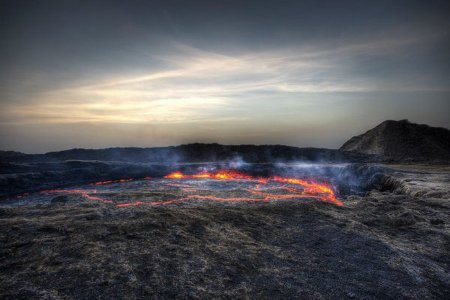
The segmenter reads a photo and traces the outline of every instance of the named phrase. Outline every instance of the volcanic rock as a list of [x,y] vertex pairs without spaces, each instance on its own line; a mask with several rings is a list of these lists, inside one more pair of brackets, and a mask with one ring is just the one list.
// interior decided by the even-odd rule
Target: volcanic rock
[[67,203],[68,199],[68,197],[64,195],[60,195],[62,196],[58,196],[54,197],[51,201],[51,204],[54,205],[63,204],[63,205]]
[[446,162],[450,161],[450,131],[444,128],[432,127],[427,125],[411,123],[407,120],[395,121],[387,120],[363,134],[353,137],[345,143],[339,150],[364,154],[379,155],[386,160],[403,162],[410,161],[433,161]]

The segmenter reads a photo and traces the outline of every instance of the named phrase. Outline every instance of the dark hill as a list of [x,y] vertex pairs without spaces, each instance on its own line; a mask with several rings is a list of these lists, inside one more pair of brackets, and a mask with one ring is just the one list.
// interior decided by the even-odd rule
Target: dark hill
[[348,153],[337,150],[314,148],[301,148],[279,145],[231,145],[209,144],[194,143],[184,145],[168,147],[146,148],[135,148],[131,147],[121,148],[91,149],[73,149],[43,154],[17,154],[13,155],[9,152],[0,152],[0,162],[58,162],[70,160],[83,160],[116,161],[140,163],[144,162],[148,163],[155,162],[160,163],[205,162],[213,162],[240,159],[246,162],[253,163],[285,161],[307,161],[360,162],[373,161],[374,157],[363,154],[355,153]]
[[395,121],[389,120],[383,122],[374,128],[361,135],[353,137],[339,149],[343,151],[350,151],[356,153],[377,155],[382,156],[385,160],[398,161],[428,161],[426,162],[435,161],[450,161],[450,130],[443,128],[431,127],[427,125],[411,123],[407,120]]

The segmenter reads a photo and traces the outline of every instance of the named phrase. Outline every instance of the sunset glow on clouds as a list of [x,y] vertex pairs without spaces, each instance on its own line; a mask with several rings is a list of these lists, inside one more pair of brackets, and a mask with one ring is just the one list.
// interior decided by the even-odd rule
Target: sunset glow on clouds
[[[100,53],[87,53],[87,58],[97,58],[90,63],[85,59],[74,60],[69,56],[53,67],[58,58],[46,57],[47,64],[22,70],[19,66],[9,67],[10,73],[2,75],[2,82],[0,122],[3,133],[14,132],[15,136],[4,140],[3,148],[13,147],[25,149],[25,143],[19,140],[30,139],[39,144],[39,132],[51,130],[62,141],[53,143],[43,142],[35,147],[37,151],[74,146],[77,138],[80,145],[95,147],[118,145],[152,146],[194,141],[215,141],[229,143],[283,143],[302,146],[306,145],[335,147],[352,133],[361,131],[361,121],[369,119],[368,127],[389,118],[420,118],[412,121],[433,122],[445,126],[445,110],[434,108],[444,103],[449,93],[446,75],[433,71],[436,67],[428,54],[443,46],[448,29],[419,26],[415,32],[405,29],[403,23],[386,33],[361,37],[357,34],[339,39],[298,39],[292,38],[292,42],[269,43],[264,47],[256,47],[257,43],[238,42],[227,44],[222,39],[223,47],[211,46],[208,41],[217,41],[210,37],[198,43],[196,35],[189,33],[190,41],[186,41],[187,32],[175,38],[159,34],[158,45],[143,36],[134,36],[132,45],[123,44]],[[100,135],[95,141],[87,132],[84,138],[74,132],[90,126]],[[338,129],[333,124],[355,129],[350,130]],[[431,105],[425,108],[422,104],[425,98]],[[175,21],[164,21],[173,27]],[[86,46],[79,53],[84,53],[90,47]],[[39,56],[43,58],[46,54],[43,49]],[[304,28],[293,28],[301,33]],[[122,59],[113,59],[109,56],[116,56]]]
[[[382,42],[348,46],[326,51],[317,50],[308,52],[299,49],[235,56],[228,56],[199,50],[179,44],[175,45],[176,55],[160,58],[168,63],[167,69],[141,74],[110,74],[94,79],[89,85],[44,91],[35,95],[33,101],[20,105],[13,104],[3,110],[4,114],[11,115],[20,123],[67,123],[86,122],[127,123],[170,123],[211,121],[224,119],[233,120],[233,116],[226,116],[227,112],[239,111],[242,106],[237,103],[250,101],[259,102],[260,94],[268,93],[272,99],[284,99],[292,102],[293,107],[309,103],[292,97],[296,93],[340,93],[373,92],[393,89],[388,83],[371,78],[357,77],[345,65],[345,60],[348,56],[358,54],[374,55],[396,50],[400,47],[409,47],[421,41],[405,41],[391,40]],[[415,90],[427,87],[407,86],[396,83],[396,90]]]

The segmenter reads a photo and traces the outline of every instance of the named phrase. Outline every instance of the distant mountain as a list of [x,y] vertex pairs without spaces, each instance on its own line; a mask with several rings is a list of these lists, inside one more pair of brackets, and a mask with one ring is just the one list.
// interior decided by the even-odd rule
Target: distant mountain
[[345,143],[340,149],[342,151],[365,154],[377,155],[381,156],[385,160],[404,162],[411,161],[437,161],[441,162],[443,161],[450,162],[450,130],[444,128],[432,127],[427,125],[411,123],[407,120],[395,121],[389,120],[383,122],[374,128],[363,134],[353,137]]
[[167,147],[143,148],[130,147],[97,149],[73,149],[42,154],[27,154],[10,151],[0,151],[0,165],[11,163],[36,163],[61,162],[75,160],[140,163],[175,163],[198,162],[216,162],[234,160],[240,160],[251,163],[308,161],[313,162],[363,162],[396,161],[400,162],[413,161],[423,161],[450,162],[450,130],[443,128],[439,128],[411,123],[405,119],[400,121],[386,121],[363,134],[352,138],[343,145],[339,150],[316,148],[301,148],[279,145],[223,145],[215,143],[209,144],[197,143]]

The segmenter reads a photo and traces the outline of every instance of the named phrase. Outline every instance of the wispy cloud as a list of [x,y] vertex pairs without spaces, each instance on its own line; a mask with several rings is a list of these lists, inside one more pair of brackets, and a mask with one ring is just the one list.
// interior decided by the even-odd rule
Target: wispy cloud
[[[32,123],[66,123],[79,122],[130,123],[168,123],[197,122],[246,118],[246,114],[258,113],[259,94],[266,93],[275,101],[295,101],[291,94],[304,93],[339,93],[368,92],[388,90],[393,86],[381,78],[366,77],[354,73],[350,63],[352,58],[359,55],[385,55],[420,42],[417,38],[405,38],[401,39],[397,38],[351,44],[333,48],[294,47],[255,53],[245,53],[238,55],[228,55],[201,50],[182,44],[174,43],[170,53],[155,58],[166,62],[166,67],[161,69],[153,69],[147,73],[122,72],[118,74],[104,74],[92,79],[90,83],[74,87],[54,89],[30,96],[34,100],[22,105],[10,103],[3,104],[3,122]],[[255,102],[252,112],[243,112],[239,103],[244,104],[249,101]],[[419,89],[422,87],[402,87],[397,81],[395,89]]]

